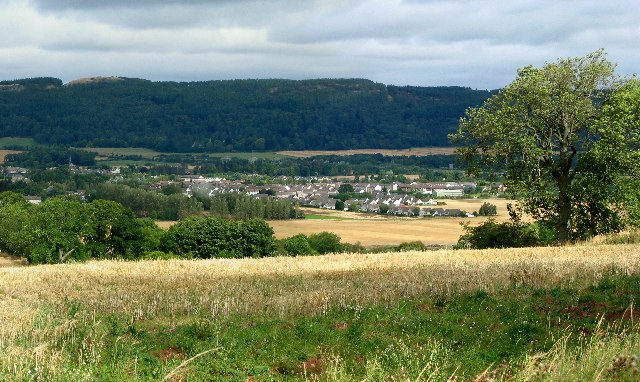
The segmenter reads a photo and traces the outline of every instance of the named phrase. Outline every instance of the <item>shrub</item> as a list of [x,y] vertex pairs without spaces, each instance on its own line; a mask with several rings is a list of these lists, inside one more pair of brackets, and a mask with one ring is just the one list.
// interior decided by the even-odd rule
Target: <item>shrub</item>
[[286,255],[294,256],[309,255],[316,253],[309,243],[307,236],[303,234],[299,234],[282,240],[282,249]]
[[528,224],[519,222],[511,222],[497,223],[495,220],[491,219],[473,228],[466,224],[464,228],[466,233],[460,237],[455,247],[456,249],[469,248],[479,249],[494,248],[528,247],[535,246],[550,245],[556,240],[552,230],[543,223]]
[[342,246],[340,242],[340,237],[334,233],[325,231],[320,233],[314,234],[308,236],[308,241],[310,245],[316,252],[320,254],[333,253],[338,253],[342,252]]
[[427,250],[427,248],[423,242],[419,241],[413,241],[411,242],[404,242],[399,245],[395,248],[395,250],[400,251],[423,251]]
[[482,206],[480,208],[478,212],[479,216],[493,216],[497,215],[497,207],[493,204],[486,202],[484,202]]
[[208,258],[226,258],[259,257],[272,256],[275,250],[275,241],[272,228],[263,220],[251,219],[243,221],[237,220],[226,220],[214,217],[193,217],[181,221],[169,228],[162,241],[162,249],[166,252],[172,252],[183,257]]

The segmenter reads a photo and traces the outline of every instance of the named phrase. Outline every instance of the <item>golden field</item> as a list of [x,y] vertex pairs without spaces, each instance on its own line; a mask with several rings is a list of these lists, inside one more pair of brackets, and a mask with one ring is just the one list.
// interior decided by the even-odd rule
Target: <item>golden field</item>
[[[404,298],[422,295],[445,295],[480,290],[493,293],[508,285],[551,288],[582,287],[592,284],[611,274],[637,274],[640,270],[640,245],[596,246],[581,246],[492,250],[445,250],[426,252],[401,252],[378,254],[343,254],[308,257],[282,257],[255,259],[172,260],[131,262],[117,261],[93,261],[87,263],[0,268],[0,365],[4,376],[13,375],[14,380],[29,380],[32,372],[60,380],[91,380],[91,375],[82,373],[99,365],[105,352],[104,317],[116,317],[132,324],[138,322],[169,328],[197,318],[215,321],[236,313],[284,318],[299,314],[311,315],[322,314],[330,309],[379,304],[390,306]],[[76,361],[64,352],[79,343]],[[117,340],[135,342],[135,337],[124,335]]]
[[[468,222],[475,225],[487,220],[486,218],[459,218],[455,217],[423,218],[391,217],[377,215],[317,209],[305,209],[305,213],[321,215],[334,219],[314,219],[269,221],[270,226],[274,229],[276,238],[280,239],[302,233],[307,235],[324,231],[333,232],[340,236],[343,242],[352,243],[358,242],[364,246],[395,245],[405,242],[420,241],[427,245],[453,245],[464,232],[462,223]],[[495,218],[498,221],[507,221],[509,217],[507,210],[507,204],[514,201],[504,199],[449,199],[441,200],[447,204],[438,207],[465,210],[469,212],[477,211],[485,201],[496,205],[498,214]]]
[[[395,245],[405,242],[420,241],[427,245],[453,245],[464,232],[463,224],[478,225],[488,218],[467,218],[449,217],[427,218],[392,217],[373,214],[358,213],[310,208],[304,208],[305,214],[320,215],[326,219],[277,220],[269,221],[269,225],[273,228],[276,238],[280,239],[293,236],[300,233],[307,235],[326,231],[335,233],[341,237],[343,243],[359,243],[364,246],[372,246]],[[442,199],[446,204],[438,207],[465,210],[469,212],[477,211],[485,201],[496,205],[498,214],[494,218],[500,222],[509,220],[507,209],[507,204],[514,201],[506,199]],[[176,223],[172,221],[158,221],[158,226],[166,229]]]
[[455,151],[455,147],[418,147],[420,148],[400,149],[396,150],[388,149],[363,149],[341,150],[329,150],[325,151],[319,150],[291,151],[282,151],[276,152],[279,154],[291,157],[302,158],[325,155],[334,155],[343,156],[359,154],[381,154],[385,156],[417,156],[440,155],[452,155]]
[[125,313],[133,317],[182,316],[205,312],[210,315],[258,312],[280,316],[296,313],[315,314],[331,306],[392,302],[399,298],[426,293],[448,293],[481,289],[491,291],[514,282],[534,286],[566,286],[578,280],[589,283],[597,280],[613,267],[619,272],[628,274],[640,272],[640,245],[591,245],[579,246],[482,250],[445,250],[421,252],[410,251],[375,254],[340,254],[304,257],[279,257],[254,259],[169,260],[128,262],[122,261],[92,261],[87,263],[0,268],[0,304],[5,307],[0,314],[0,332],[4,338],[31,323],[29,317],[38,307],[63,305],[74,300],[90,311]]

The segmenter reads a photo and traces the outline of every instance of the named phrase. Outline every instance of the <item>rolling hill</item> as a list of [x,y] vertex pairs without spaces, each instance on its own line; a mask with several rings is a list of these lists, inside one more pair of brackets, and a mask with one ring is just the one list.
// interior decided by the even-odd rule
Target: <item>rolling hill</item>
[[165,152],[207,152],[356,149],[362,148],[399,149],[411,147],[446,146],[448,133],[453,131],[466,108],[481,104],[492,92],[459,87],[421,87],[385,85],[362,79],[270,80],[236,80],[193,82],[154,82],[146,80],[117,77],[97,77],[77,80],[64,84],[60,79],[44,77],[0,82],[0,137],[28,137],[41,144],[104,147],[142,147]]

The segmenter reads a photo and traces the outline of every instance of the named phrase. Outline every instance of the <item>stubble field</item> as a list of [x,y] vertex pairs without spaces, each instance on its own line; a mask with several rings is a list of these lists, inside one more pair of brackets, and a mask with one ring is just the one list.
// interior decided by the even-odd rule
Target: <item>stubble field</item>
[[[464,232],[462,223],[468,222],[473,226],[487,220],[486,218],[464,218],[452,217],[420,218],[390,217],[377,215],[317,209],[306,209],[304,213],[322,215],[325,219],[283,220],[269,222],[275,233],[276,238],[285,238],[301,233],[306,235],[326,231],[335,233],[341,237],[343,242],[354,243],[358,242],[365,246],[395,245],[405,242],[420,241],[427,245],[453,245]],[[447,204],[436,207],[465,210],[469,212],[477,211],[485,201],[496,205],[498,214],[495,218],[498,222],[509,220],[506,204],[514,202],[506,199],[447,199],[441,201]]]

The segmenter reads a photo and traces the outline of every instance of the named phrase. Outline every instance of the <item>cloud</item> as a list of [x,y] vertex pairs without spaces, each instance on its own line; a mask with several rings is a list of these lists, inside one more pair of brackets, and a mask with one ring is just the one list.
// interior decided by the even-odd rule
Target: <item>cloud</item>
[[496,88],[504,85],[514,78],[517,68],[530,64],[540,65],[558,58],[579,56],[604,47],[613,61],[619,61],[622,74],[632,73],[640,63],[640,52],[635,48],[640,32],[636,15],[640,13],[640,3],[632,0],[613,3],[592,0],[565,2],[555,0],[521,1],[493,0],[271,0],[94,0],[0,0],[0,79],[40,75],[58,76],[67,81],[84,75],[116,75],[168,80],[201,80],[223,78],[274,78],[361,77],[384,83],[422,85],[463,85],[481,88]]

